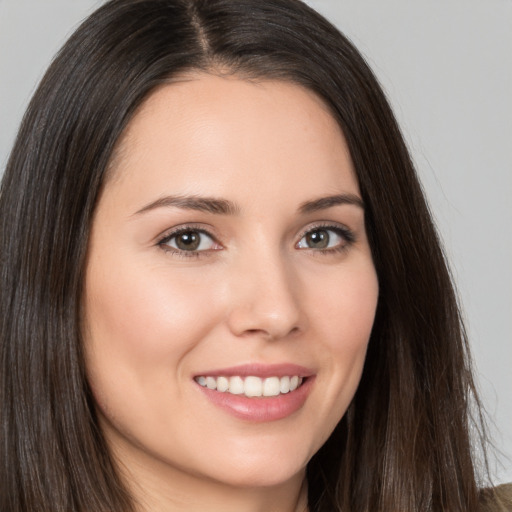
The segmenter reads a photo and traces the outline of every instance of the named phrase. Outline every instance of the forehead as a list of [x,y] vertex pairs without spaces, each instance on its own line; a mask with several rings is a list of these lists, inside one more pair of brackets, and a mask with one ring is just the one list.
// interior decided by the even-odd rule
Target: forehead
[[152,180],[159,186],[166,183],[184,193],[224,193],[223,185],[233,188],[240,179],[255,187],[259,181],[283,187],[283,173],[288,181],[286,193],[296,185],[317,183],[321,186],[349,188],[351,192],[357,192],[357,186],[347,146],[340,127],[323,101],[312,92],[296,84],[278,81],[247,81],[234,76],[224,77],[197,73],[182,76],[154,91],[139,108],[120,139],[112,167],[115,181],[135,180],[138,191],[150,188]]

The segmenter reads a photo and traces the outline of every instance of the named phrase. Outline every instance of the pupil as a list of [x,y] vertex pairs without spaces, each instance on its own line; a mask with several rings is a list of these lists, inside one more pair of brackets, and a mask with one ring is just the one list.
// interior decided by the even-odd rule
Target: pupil
[[196,232],[189,231],[179,235],[176,240],[176,244],[179,249],[191,251],[191,250],[195,250],[199,247],[200,241],[200,235]]
[[329,243],[329,236],[326,230],[318,230],[312,232],[307,235],[308,246],[312,248],[326,248]]

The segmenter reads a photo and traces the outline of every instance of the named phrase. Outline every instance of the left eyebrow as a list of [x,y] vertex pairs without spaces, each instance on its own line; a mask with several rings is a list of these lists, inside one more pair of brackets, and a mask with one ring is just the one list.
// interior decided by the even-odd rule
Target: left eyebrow
[[364,204],[361,198],[353,194],[339,194],[320,198],[315,200],[303,202],[298,209],[301,214],[305,214],[327,209],[334,206],[341,205],[353,205],[359,207],[364,210]]

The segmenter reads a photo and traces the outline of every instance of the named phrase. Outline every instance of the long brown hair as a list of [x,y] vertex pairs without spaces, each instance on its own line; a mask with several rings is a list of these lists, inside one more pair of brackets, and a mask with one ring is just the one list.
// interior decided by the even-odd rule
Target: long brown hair
[[312,512],[412,511],[476,511],[477,482],[470,431],[481,415],[471,372],[468,347],[451,280],[424,196],[393,114],[373,74],[353,45],[331,24],[299,0],[112,0],[92,14],[75,32],[56,57],[30,103],[9,160],[0,191],[1,298],[0,303],[0,509],[12,512],[97,512],[134,510],[131,498],[121,482],[97,423],[94,405],[86,379],[80,336],[80,312],[85,259],[91,220],[115,145],[139,105],[154,89],[177,74],[192,69],[237,75],[243,78],[284,80],[309,88],[325,101],[344,131],[366,207],[366,225],[380,286],[377,313],[361,382],[351,405],[330,438],[308,465],[309,505]]

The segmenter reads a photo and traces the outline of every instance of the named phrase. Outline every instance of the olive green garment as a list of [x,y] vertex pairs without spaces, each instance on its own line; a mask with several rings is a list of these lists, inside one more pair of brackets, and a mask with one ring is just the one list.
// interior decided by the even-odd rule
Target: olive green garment
[[480,512],[512,512],[512,483],[497,486],[496,488],[484,489],[481,494],[481,505]]

